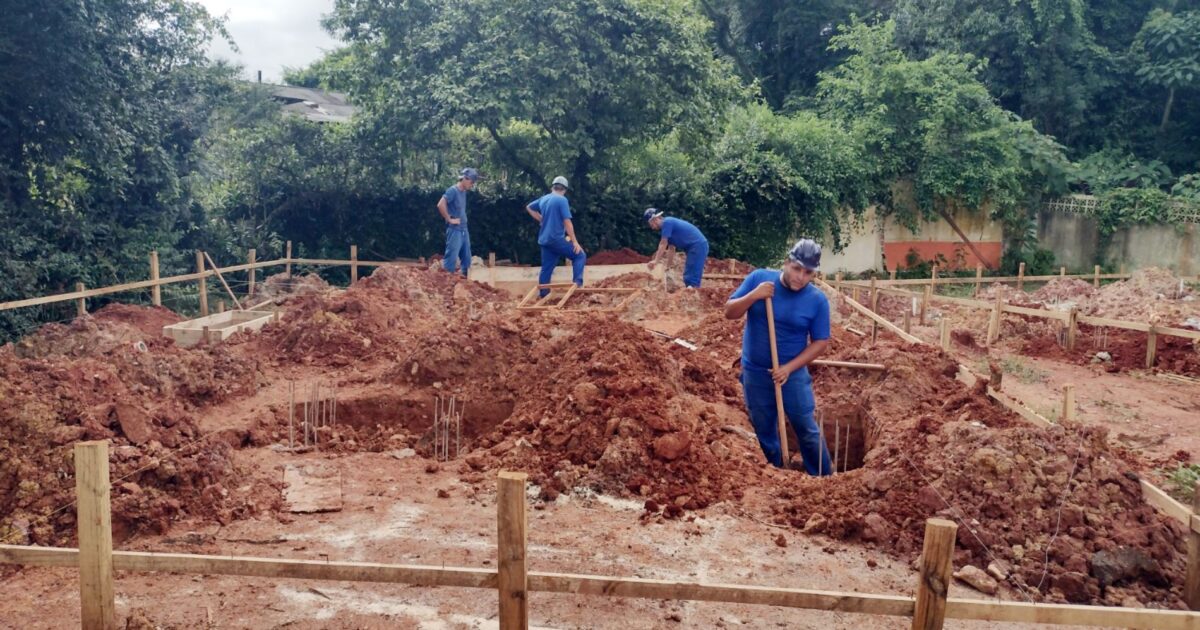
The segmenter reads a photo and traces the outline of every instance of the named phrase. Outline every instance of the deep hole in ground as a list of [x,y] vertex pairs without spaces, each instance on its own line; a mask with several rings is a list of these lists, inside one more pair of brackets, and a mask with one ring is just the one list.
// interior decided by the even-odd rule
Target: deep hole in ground
[[873,440],[869,438],[869,422],[866,414],[859,406],[842,404],[819,410],[818,417],[831,457],[835,472],[839,473],[862,468],[867,452],[873,447]]

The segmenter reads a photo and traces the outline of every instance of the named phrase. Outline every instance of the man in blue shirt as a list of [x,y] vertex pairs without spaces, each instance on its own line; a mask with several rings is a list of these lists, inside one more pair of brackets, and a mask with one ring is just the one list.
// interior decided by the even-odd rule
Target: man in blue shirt
[[470,243],[467,223],[466,202],[467,192],[471,190],[480,176],[475,168],[464,168],[460,173],[458,182],[446,190],[436,207],[446,223],[446,247],[443,262],[444,270],[454,272],[457,264],[463,276],[468,276],[471,259]]
[[[741,360],[743,389],[748,411],[762,450],[769,462],[778,467],[786,467],[787,460],[781,452],[774,389],[775,384],[781,384],[786,415],[799,440],[799,447],[806,471],[811,475],[827,475],[832,474],[830,456],[814,418],[815,404],[808,364],[826,351],[830,334],[830,315],[828,299],[811,281],[819,270],[821,247],[810,239],[802,239],[792,249],[782,270],[761,269],[751,272],[727,302],[724,312],[729,320],[746,316]],[[773,370],[765,302],[765,298],[772,298],[780,367]]]
[[[553,180],[551,192],[527,205],[526,210],[540,225],[538,236],[538,243],[541,249],[541,271],[539,277],[539,284],[549,284],[554,269],[563,257],[572,261],[573,281],[577,286],[582,286],[586,255],[575,234],[569,204],[565,196],[569,184],[565,177],[559,176]],[[538,294],[543,297],[549,293],[549,289],[541,289]]]
[[649,264],[651,269],[659,263],[669,244],[678,250],[686,253],[686,260],[683,275],[683,279],[685,287],[700,288],[709,248],[708,241],[696,226],[686,221],[672,217],[663,217],[663,213],[653,208],[648,208],[643,215],[652,229],[661,231],[662,236],[657,250]]

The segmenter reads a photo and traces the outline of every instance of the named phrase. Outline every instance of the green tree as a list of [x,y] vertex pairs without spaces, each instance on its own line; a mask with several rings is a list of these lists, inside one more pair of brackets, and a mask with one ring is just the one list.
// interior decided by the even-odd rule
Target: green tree
[[1174,14],[1158,9],[1149,14],[1133,45],[1133,53],[1141,61],[1135,73],[1141,81],[1149,85],[1165,88],[1167,92],[1159,126],[1161,131],[1167,127],[1176,96],[1176,91],[1200,86],[1200,11],[1190,11]]

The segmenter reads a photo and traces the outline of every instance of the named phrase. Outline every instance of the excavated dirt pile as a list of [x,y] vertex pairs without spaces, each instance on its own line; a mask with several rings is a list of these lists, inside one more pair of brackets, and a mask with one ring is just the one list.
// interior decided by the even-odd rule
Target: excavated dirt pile
[[305,295],[289,300],[282,322],[266,326],[252,342],[266,356],[290,362],[331,366],[341,366],[391,356],[413,339],[452,327],[463,327],[478,320],[488,312],[507,307],[510,297],[481,283],[469,282],[446,272],[405,267],[381,267],[374,273],[347,290],[334,295]]
[[230,443],[240,436],[217,434],[202,440],[193,413],[199,407],[249,393],[257,386],[258,364],[237,358],[221,347],[185,351],[161,336],[161,327],[178,319],[167,310],[113,305],[66,325],[49,324],[24,341],[0,348],[0,474],[0,539],[21,544],[70,544],[74,530],[74,509],[54,511],[75,499],[72,444],[81,440],[110,440],[114,536],[120,540],[139,531],[164,531],[170,520],[187,515],[208,514],[223,522],[274,507],[253,486],[259,482],[245,479],[236,487],[223,487],[235,472],[229,459]]
[[270,276],[263,284],[256,295],[256,299],[276,299],[311,293],[322,293],[333,290],[333,287],[317,274],[296,275],[283,273]]
[[588,255],[587,264],[596,265],[633,264],[646,263],[652,258],[629,248],[622,248],[617,250],[604,250]]
[[473,469],[500,468],[529,471],[547,499],[580,485],[621,496],[643,498],[649,511],[663,510],[668,518],[722,500],[741,497],[742,489],[763,475],[754,447],[736,427],[745,427],[735,387],[711,381],[712,374],[691,365],[686,348],[666,344],[639,327],[610,317],[601,319],[564,314],[538,322],[541,330],[527,363],[512,368],[527,377],[517,395],[513,414],[480,442],[483,449],[466,460]]

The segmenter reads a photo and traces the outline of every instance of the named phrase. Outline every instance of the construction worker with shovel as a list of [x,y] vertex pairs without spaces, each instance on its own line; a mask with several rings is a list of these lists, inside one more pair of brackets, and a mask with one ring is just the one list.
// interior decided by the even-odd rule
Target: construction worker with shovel
[[651,270],[660,262],[668,246],[674,246],[677,251],[685,252],[686,258],[683,274],[683,282],[686,287],[696,288],[700,287],[709,249],[709,244],[706,238],[698,228],[689,222],[672,217],[663,217],[663,213],[654,208],[648,208],[643,212],[643,217],[652,229],[661,232],[661,239],[657,251],[648,265]]
[[[572,262],[573,282],[578,286],[583,286],[583,275],[587,257],[575,234],[569,204],[567,200],[568,180],[562,176],[556,176],[552,183],[551,192],[529,203],[526,207],[527,212],[540,224],[538,235],[542,263],[539,279],[539,285],[549,284],[554,269],[563,257]],[[539,296],[544,297],[549,294],[549,289],[540,289]]]
[[799,440],[799,448],[807,473],[814,476],[832,474],[831,458],[815,419],[815,400],[807,365],[826,351],[830,334],[830,306],[824,293],[812,284],[820,265],[821,247],[812,240],[802,238],[790,251],[782,270],[760,269],[751,272],[726,303],[724,313],[728,319],[746,318],[741,359],[741,380],[748,411],[762,450],[768,461],[778,467],[787,467],[787,439],[785,417],[789,420]]

